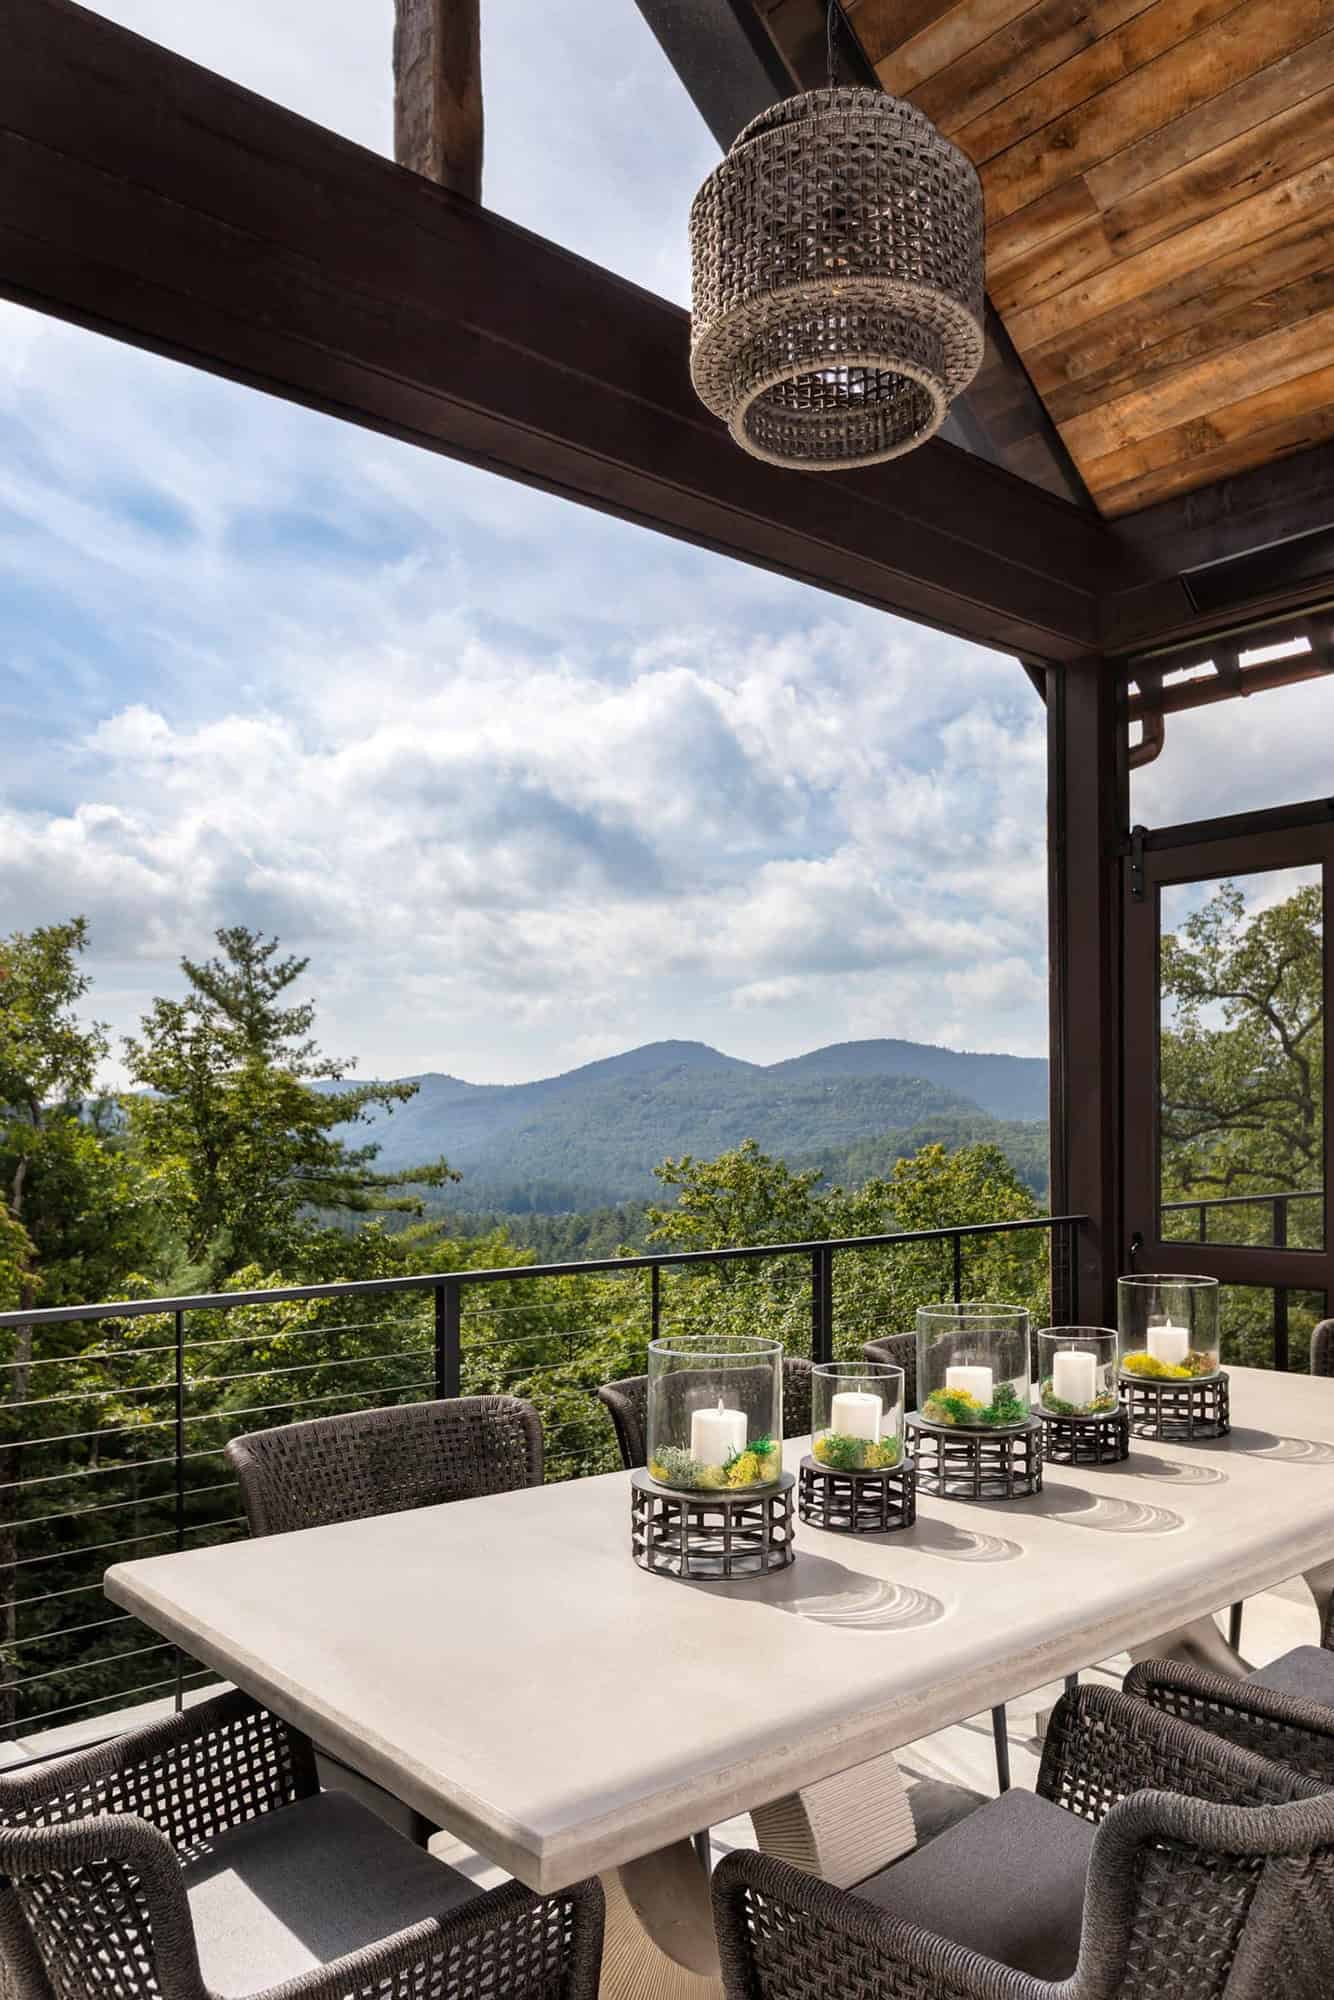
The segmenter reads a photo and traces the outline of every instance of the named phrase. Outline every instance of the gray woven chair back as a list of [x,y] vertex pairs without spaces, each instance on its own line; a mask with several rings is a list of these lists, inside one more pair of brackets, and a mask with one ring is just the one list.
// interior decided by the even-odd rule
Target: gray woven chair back
[[[1059,1987],[1001,1965],[894,1917],[890,1898],[882,1909],[763,1855],[737,1852],[725,1857],[714,1877],[714,1905],[726,1991],[749,2000],[847,2000],[850,1993],[904,2000],[1112,2000],[1329,2000],[1334,1952],[1334,1795],[1297,1773],[1206,1737],[1112,1690],[1094,1687],[1057,1704],[1037,1788],[1049,1800],[1095,1823],[1077,1971]],[[997,1853],[997,1866],[1024,1882],[1021,1857]],[[1041,1897],[1041,1879],[1025,1882],[1025,1893]]]
[[[600,1386],[595,1392],[613,1420],[623,1464],[629,1471],[647,1464],[647,1375],[637,1375]],[[783,1363],[783,1412],[785,1437],[805,1436],[811,1429],[811,1362],[801,1357],[785,1357]],[[672,1379],[673,1389],[684,1398],[699,1379],[692,1370],[680,1370]]]
[[225,1453],[237,1476],[251,1533],[258,1536],[362,1518],[542,1484],[543,1446],[540,1419],[531,1405],[516,1398],[498,1395],[455,1398],[389,1407],[291,1424],[233,1439]]
[[898,1366],[904,1373],[904,1409],[909,1412],[917,1407],[917,1341],[915,1333],[905,1333],[868,1341],[862,1349],[865,1360]]
[[1325,1319],[1318,1323],[1312,1333],[1310,1347],[1310,1375],[1334,1378],[1334,1319]]
[[10,1881],[0,1892],[0,1989],[6,2000],[49,2000],[54,1987],[61,2000],[152,1994],[144,1920],[150,1913],[180,1977],[198,1982],[192,1931],[177,1864],[197,1857],[227,1828],[314,1795],[319,1785],[310,1742],[235,1689],[94,1748],[0,1775],[0,1872],[18,1876],[40,1831],[55,1837],[46,1857],[49,1874],[39,1872],[23,1882],[21,1898]]
[[[0,1987],[13,2000],[217,2000],[205,1987],[182,1863],[205,1862],[220,1837],[316,1792],[316,1776],[308,1745],[238,1692],[62,1761],[0,1778],[0,1948],[5,1955]],[[596,2000],[604,1902],[598,1884],[589,1881],[542,1901],[514,1882],[305,1973],[281,1990],[314,2000],[468,2000]],[[320,1887],[313,1882],[307,1914],[318,1911]]]

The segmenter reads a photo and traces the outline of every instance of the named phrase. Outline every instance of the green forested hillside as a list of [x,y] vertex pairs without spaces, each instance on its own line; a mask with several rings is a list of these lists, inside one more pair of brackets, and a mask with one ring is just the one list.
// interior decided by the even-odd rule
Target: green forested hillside
[[[1046,1064],[1030,1058],[964,1055],[903,1041],[845,1044],[767,1067],[741,1062],[699,1043],[657,1043],[558,1077],[520,1086],[475,1086],[447,1076],[422,1076],[410,1103],[367,1120],[385,1168],[444,1153],[464,1180],[448,1205],[506,1213],[560,1213],[646,1199],[654,1190],[654,1166],[667,1156],[707,1157],[749,1139],[787,1158],[819,1159],[833,1179],[845,1178],[848,1150],[869,1145],[874,1150],[857,1168],[862,1175],[903,1154],[900,1134],[955,1143],[970,1137],[998,1138],[997,1121],[1014,1122],[1013,1104],[1025,1106],[1033,1120],[1045,1119]],[[1039,1136],[1031,1133],[1012,1141],[1021,1152],[1023,1177],[1038,1191],[1045,1173]],[[943,1080],[952,1074],[986,1094],[977,1098]]]

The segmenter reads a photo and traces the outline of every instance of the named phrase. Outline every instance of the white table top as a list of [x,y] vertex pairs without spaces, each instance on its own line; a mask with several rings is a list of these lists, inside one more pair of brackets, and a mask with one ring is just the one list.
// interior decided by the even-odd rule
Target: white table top
[[628,1475],[621,1474],[116,1565],[105,1576],[108,1596],[539,1891],[555,1890],[920,1737],[1334,1558],[1334,1382],[1233,1369],[1231,1438],[1193,1445],[1138,1444],[1122,1466],[1047,1470],[1043,1495],[1007,1503],[967,1504],[920,1497],[916,1527],[880,1538],[832,1535],[798,1524],[796,1564],[773,1578],[692,1585],[642,1572],[630,1557]]

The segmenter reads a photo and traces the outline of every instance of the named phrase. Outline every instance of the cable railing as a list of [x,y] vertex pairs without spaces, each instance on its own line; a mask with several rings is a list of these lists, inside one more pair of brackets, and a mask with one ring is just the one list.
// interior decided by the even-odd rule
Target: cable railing
[[[1180,1216],[1192,1224],[1189,1235],[1177,1235],[1164,1221],[1163,1236],[1174,1241],[1212,1242],[1233,1247],[1302,1248],[1320,1247],[1323,1243],[1324,1189],[1310,1189],[1180,1198],[1161,1203],[1163,1215]],[[1273,1367],[1286,1372],[1290,1363],[1290,1286],[1271,1286],[1273,1319]],[[1242,1231],[1253,1220],[1256,1226],[1249,1233],[1211,1234],[1211,1218],[1215,1210],[1227,1211],[1229,1218],[1239,1217]],[[1305,1204],[1314,1211],[1309,1217],[1301,1211],[1294,1213],[1294,1204]]]
[[307,1417],[461,1393],[512,1392],[533,1401],[542,1417],[549,1479],[609,1470],[619,1464],[612,1428],[593,1392],[601,1381],[643,1371],[648,1341],[668,1332],[763,1328],[813,1360],[858,1352],[865,1339],[911,1328],[918,1302],[993,1294],[999,1282],[1060,1324],[1075,1320],[1078,1216],[1039,1217],[867,1236],[432,1273],[0,1313],[0,1741],[105,1720],[112,1734],[120,1710],[165,1699],[180,1703],[215,1677],[102,1597],[102,1575],[110,1563],[232,1539],[246,1531],[236,1487],[222,1453],[234,1435]]

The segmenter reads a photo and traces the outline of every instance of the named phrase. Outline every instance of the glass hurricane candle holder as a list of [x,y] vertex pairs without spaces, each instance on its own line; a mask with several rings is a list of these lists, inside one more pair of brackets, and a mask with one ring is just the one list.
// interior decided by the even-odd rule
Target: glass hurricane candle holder
[[1213,1277],[1175,1274],[1133,1274],[1118,1279],[1118,1315],[1121,1375],[1137,1381],[1180,1382],[1205,1379],[1219,1374],[1219,1281]]
[[1038,1365],[1037,1408],[1056,1417],[1094,1417],[1114,1414],[1119,1407],[1116,1382],[1119,1352],[1118,1333],[1108,1328],[1072,1326],[1039,1330],[1037,1337]]
[[891,1364],[848,1360],[817,1364],[812,1371],[812,1455],[821,1465],[838,1472],[886,1471],[900,1465],[903,1455],[904,1370]]
[[1023,1425],[1030,1420],[1030,1315],[1026,1309],[1004,1304],[952,1303],[919,1308],[917,1316],[919,1409],[927,1424],[972,1429],[1004,1429]]
[[743,1336],[689,1335],[659,1339],[649,1344],[647,1398],[647,1469],[653,1481],[678,1491],[747,1492],[777,1485],[782,1472],[782,1346],[779,1342]]

